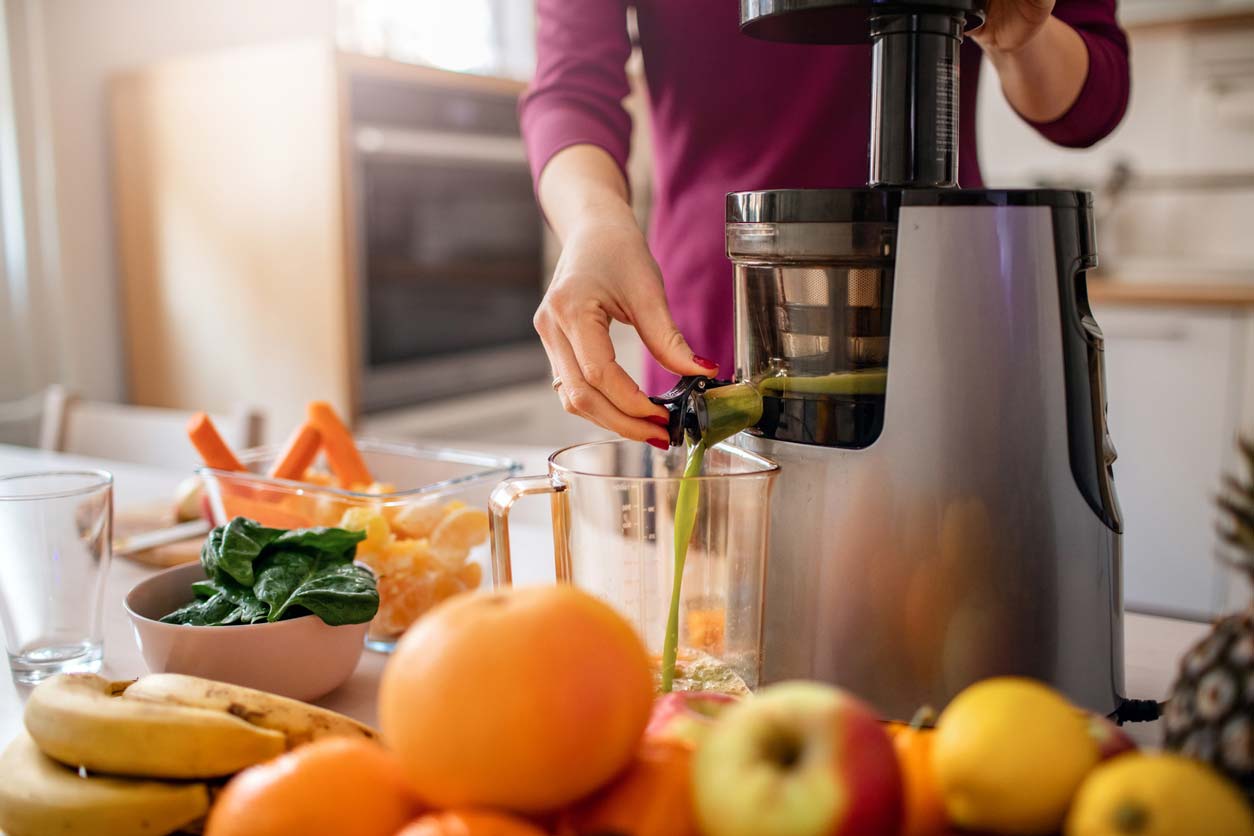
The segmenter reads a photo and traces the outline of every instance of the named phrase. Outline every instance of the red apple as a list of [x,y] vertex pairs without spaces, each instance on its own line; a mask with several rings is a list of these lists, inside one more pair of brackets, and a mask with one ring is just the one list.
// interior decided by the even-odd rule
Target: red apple
[[757,696],[729,708],[697,748],[693,772],[695,808],[703,832],[729,836],[879,836],[899,833],[903,812],[902,779],[893,747],[875,711],[845,692],[819,683],[787,682],[765,688]]
[[715,721],[729,706],[738,700],[734,697],[723,693],[694,691],[690,692],[674,692],[662,695],[655,700],[649,723],[645,732],[646,739],[676,741],[695,747],[713,725]]
[[1089,719],[1089,735],[1098,743],[1100,760],[1107,760],[1125,752],[1132,751],[1138,748],[1133,740],[1116,724],[1104,716],[1092,714]]

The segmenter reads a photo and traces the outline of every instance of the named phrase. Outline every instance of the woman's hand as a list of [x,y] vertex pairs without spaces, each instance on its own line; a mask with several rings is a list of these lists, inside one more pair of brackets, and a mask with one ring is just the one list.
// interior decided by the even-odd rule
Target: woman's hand
[[1012,52],[1022,47],[1034,38],[1050,18],[1054,5],[1054,0],[989,0],[984,25],[970,33],[986,52]]
[[1088,76],[1089,66],[1088,48],[1079,33],[1069,25],[1051,14],[1055,0],[989,0],[986,23],[969,34],[979,43],[997,72],[1007,100],[1021,116],[1033,122],[1048,123],[1061,118],[1077,100]]
[[694,355],[670,315],[660,272],[631,213],[604,212],[565,230],[564,244],[552,281],[533,320],[561,385],[556,388],[566,411],[588,419],[624,437],[648,442],[665,450],[669,443],[665,430],[667,410],[651,402],[638,385],[617,362],[608,329],[613,319],[634,326],[646,347],[662,366],[679,375],[699,374],[714,375],[717,366]]

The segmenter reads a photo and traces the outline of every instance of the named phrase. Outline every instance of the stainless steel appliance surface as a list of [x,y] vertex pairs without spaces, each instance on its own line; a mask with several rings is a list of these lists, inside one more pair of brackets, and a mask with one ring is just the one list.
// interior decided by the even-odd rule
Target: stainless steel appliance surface
[[[1081,294],[1088,257],[1075,249],[1060,272],[1056,252],[1085,246],[1083,201],[1073,193],[944,193],[954,204],[904,192],[886,251],[857,257],[859,224],[884,241],[891,210],[858,223],[836,222],[830,210],[805,223],[782,202],[729,199],[729,248],[736,267],[738,313],[737,376],[757,381],[767,403],[764,422],[737,442],[782,465],[774,502],[765,609],[764,681],[813,677],[846,686],[893,717],[906,718],[921,704],[943,705],[961,688],[988,675],[1019,674],[1054,683],[1082,706],[1113,713],[1123,697],[1121,580],[1117,509],[1111,492],[1100,403],[1100,342]],[[890,349],[877,361],[852,348],[863,336],[849,332],[861,322],[884,336],[888,323],[868,317],[867,296],[846,279],[884,257],[881,299],[891,302]],[[819,271],[836,292],[821,294],[811,278],[809,293],[829,306],[798,318],[794,304],[780,304],[772,313],[744,302]],[[880,364],[884,389],[859,383],[867,362]],[[806,342],[784,332],[800,325],[813,335],[801,358],[787,354]],[[847,402],[815,406],[816,398]]]
[[957,67],[963,32],[982,21],[984,0],[741,0],[741,30],[766,40],[871,44],[872,103],[867,189],[742,191],[727,198],[727,244],[735,275],[737,377],[755,384],[763,399],[762,419],[738,442],[780,463],[766,578],[763,681],[809,676],[846,686],[892,717],[906,719],[921,704],[943,707],[963,687],[989,676],[1015,674],[1037,677],[1058,687],[1080,706],[1115,714],[1124,703],[1120,522],[1113,484],[1114,449],[1106,429],[1101,332],[1088,307],[1085,276],[1096,264],[1091,196],[1082,192],[961,190],[957,187]]
[[542,295],[544,276],[544,234],[516,118],[516,91],[406,85],[370,78],[354,82],[351,163],[356,169],[360,291],[361,406],[366,412],[427,402],[547,377],[549,366],[530,321]]

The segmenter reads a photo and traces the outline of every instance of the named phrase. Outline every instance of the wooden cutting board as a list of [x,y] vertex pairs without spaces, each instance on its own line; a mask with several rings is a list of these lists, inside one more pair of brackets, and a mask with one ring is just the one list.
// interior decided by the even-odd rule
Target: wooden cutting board
[[[117,510],[114,515],[113,534],[115,542],[129,536],[172,526],[177,523],[172,500],[133,506]],[[123,557],[143,565],[162,568],[179,565],[197,560],[205,537],[201,536],[127,555]]]

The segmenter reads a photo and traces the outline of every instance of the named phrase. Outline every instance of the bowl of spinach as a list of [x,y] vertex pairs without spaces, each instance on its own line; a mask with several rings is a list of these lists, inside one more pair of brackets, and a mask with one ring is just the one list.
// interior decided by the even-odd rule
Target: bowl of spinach
[[258,688],[298,699],[316,699],[343,683],[353,673],[362,652],[365,633],[379,603],[375,578],[369,569],[354,562],[357,546],[365,533],[335,528],[275,529],[239,516],[208,534],[199,561],[157,573],[134,586],[124,602],[142,655],[151,671],[184,673]]

